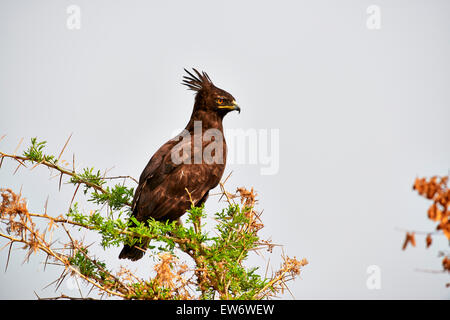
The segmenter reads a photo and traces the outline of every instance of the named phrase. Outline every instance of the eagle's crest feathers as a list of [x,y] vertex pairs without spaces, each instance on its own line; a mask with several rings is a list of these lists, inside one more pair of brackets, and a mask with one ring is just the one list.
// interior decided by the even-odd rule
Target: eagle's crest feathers
[[187,86],[189,90],[197,91],[197,92],[203,89],[207,89],[213,87],[214,87],[214,85],[211,80],[207,73],[203,71],[202,73],[201,73],[194,68],[193,67],[193,71],[197,74],[195,75],[193,74],[186,69],[184,69],[188,74],[190,76],[183,76],[183,80],[182,84]]

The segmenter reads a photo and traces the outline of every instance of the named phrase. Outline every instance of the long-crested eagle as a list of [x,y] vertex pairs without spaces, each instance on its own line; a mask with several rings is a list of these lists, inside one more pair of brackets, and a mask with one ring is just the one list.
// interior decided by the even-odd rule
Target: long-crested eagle
[[[185,69],[188,75],[184,76],[182,84],[196,92],[194,107],[189,121],[183,132],[161,146],[151,158],[141,175],[134,196],[132,204],[132,215],[140,222],[146,222],[152,218],[158,221],[171,221],[178,220],[191,206],[191,202],[200,207],[207,199],[210,191],[219,184],[226,165],[226,143],[224,138],[222,120],[227,113],[234,110],[241,111],[233,96],[227,92],[215,86],[207,74],[193,69],[194,74]],[[125,245],[120,253],[119,258],[125,258],[135,261],[143,257],[147,243],[145,242],[133,246]]]

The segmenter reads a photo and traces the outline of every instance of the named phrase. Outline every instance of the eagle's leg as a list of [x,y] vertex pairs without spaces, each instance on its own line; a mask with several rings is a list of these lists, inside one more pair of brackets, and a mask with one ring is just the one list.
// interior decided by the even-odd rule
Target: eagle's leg
[[[200,207],[201,206],[205,203],[208,198],[209,194],[209,190],[195,205],[196,207]],[[180,216],[176,221],[176,223],[179,227],[183,227],[183,224]],[[169,231],[169,235],[173,236],[174,235],[170,232]]]

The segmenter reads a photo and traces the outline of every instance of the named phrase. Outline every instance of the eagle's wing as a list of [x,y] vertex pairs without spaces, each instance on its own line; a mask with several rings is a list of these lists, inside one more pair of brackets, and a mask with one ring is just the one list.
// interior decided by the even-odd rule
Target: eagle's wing
[[[180,142],[175,139],[169,141],[160,148],[151,159],[141,175],[138,187],[133,200],[133,214],[138,221],[144,221],[152,217],[158,220],[173,220],[177,219],[184,214],[186,210],[190,208],[191,200],[195,204],[200,203],[207,195],[210,189],[214,188],[219,182],[224,170],[225,164],[194,164],[194,158],[196,153],[201,152],[209,144],[205,142],[200,150],[196,150],[188,139]],[[179,143],[187,143],[191,144],[192,151],[190,155],[191,163],[174,163],[172,160],[172,148]]]
[[[174,140],[170,140],[158,149],[158,150],[151,158],[141,174],[139,179],[139,183],[134,196],[132,206],[133,215],[135,215],[136,205],[139,201],[143,188],[147,185],[147,181],[152,178],[159,168],[163,162],[166,155],[171,153],[170,151],[174,145],[178,142]],[[153,179],[155,183],[157,179]]]

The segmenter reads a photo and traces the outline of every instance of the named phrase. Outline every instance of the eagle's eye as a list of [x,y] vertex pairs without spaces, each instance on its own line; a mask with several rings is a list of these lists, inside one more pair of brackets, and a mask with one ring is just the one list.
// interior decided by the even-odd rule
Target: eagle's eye
[[222,98],[218,98],[217,101],[218,104],[221,105],[224,103],[224,99]]

